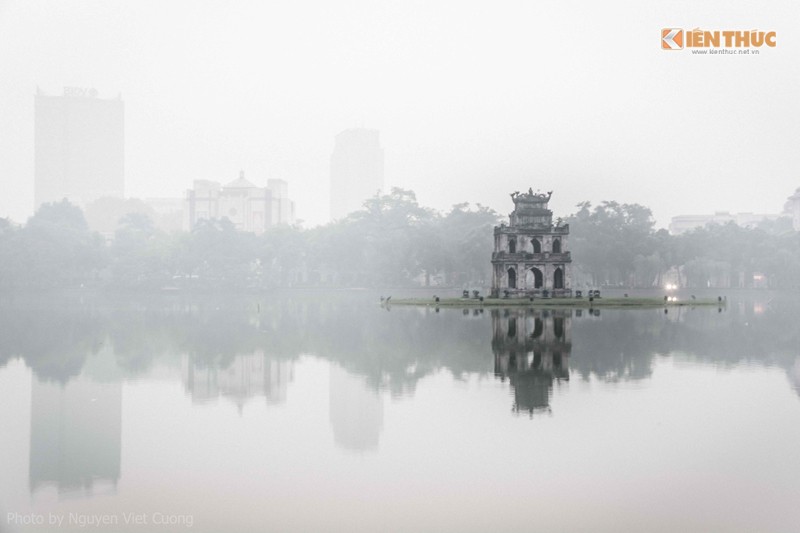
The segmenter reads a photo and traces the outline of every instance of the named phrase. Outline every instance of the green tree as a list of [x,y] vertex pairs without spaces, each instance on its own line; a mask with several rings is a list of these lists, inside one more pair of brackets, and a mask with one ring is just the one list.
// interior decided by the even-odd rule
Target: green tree
[[120,219],[111,248],[112,262],[112,278],[115,284],[122,286],[134,287],[139,286],[160,287],[170,281],[174,270],[169,262],[172,244],[164,234],[156,230],[151,219],[148,215],[140,213],[129,213]]
[[180,248],[181,256],[175,260],[180,266],[182,275],[196,280],[199,285],[207,287],[242,287],[250,285],[255,282],[257,275],[257,261],[259,257],[256,237],[252,234],[238,231],[228,218],[221,219],[207,219],[199,221]]
[[585,202],[577,205],[580,210],[566,218],[571,230],[570,239],[573,261],[589,273],[595,286],[606,284],[631,286],[635,284],[636,257],[650,257],[655,251],[655,241],[653,237],[654,222],[650,209],[638,204],[622,204],[611,201],[605,201],[592,209],[591,203]]
[[100,270],[105,266],[107,258],[103,240],[99,235],[90,231],[80,209],[64,199],[60,202],[42,205],[22,230],[20,236],[21,275],[18,285],[33,287],[71,287],[93,282],[98,279]]
[[455,204],[446,216],[442,218],[439,230],[446,242],[446,283],[453,285],[488,285],[491,278],[491,264],[489,260],[494,246],[494,227],[500,223],[500,214],[489,208],[478,204],[472,209],[468,203]]

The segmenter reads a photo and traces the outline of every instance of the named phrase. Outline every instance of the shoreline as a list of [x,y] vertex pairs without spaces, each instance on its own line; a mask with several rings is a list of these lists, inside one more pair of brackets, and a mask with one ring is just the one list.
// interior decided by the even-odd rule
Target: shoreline
[[400,299],[388,301],[389,305],[435,307],[525,307],[532,308],[555,307],[594,308],[608,307],[627,308],[650,308],[673,307],[702,306],[713,306],[722,307],[726,305],[726,300],[720,301],[713,299],[697,299],[666,301],[662,298],[595,298],[592,302],[587,298],[536,298],[532,301],[524,298],[486,298],[482,301],[474,298],[442,298],[438,302],[432,299]]

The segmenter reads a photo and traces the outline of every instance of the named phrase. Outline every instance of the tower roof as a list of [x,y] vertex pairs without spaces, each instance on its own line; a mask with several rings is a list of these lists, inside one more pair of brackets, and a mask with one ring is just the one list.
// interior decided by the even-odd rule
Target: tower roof
[[549,201],[552,195],[552,191],[548,191],[547,193],[542,193],[537,190],[535,193],[530,187],[529,191],[521,193],[518,191],[510,194],[515,205],[516,206],[522,204],[526,206],[534,206],[540,208],[546,209]]

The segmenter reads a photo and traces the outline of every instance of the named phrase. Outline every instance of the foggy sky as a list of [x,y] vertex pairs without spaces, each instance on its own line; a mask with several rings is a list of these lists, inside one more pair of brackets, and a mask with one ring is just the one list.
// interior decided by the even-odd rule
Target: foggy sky
[[[194,179],[233,180],[242,168],[249,179],[262,187],[268,178],[286,178],[299,218],[311,225],[328,221],[329,162],[336,132],[359,125],[380,130],[387,185],[415,189],[422,204],[444,209],[461,200],[486,204],[506,215],[512,207],[508,192],[530,188],[555,191],[551,205],[558,217],[570,213],[578,201],[611,199],[645,204],[654,210],[659,226],[667,226],[670,216],[728,210],[779,213],[785,200],[800,184],[800,74],[798,37],[800,6],[795,2],[532,2],[375,2],[23,1],[0,0],[0,214],[23,223],[33,210],[33,98],[37,85],[48,94],[61,94],[63,86],[95,87],[102,98],[123,95],[126,127],[126,191],[129,196],[181,196]],[[777,31],[777,48],[763,48],[759,56],[703,56],[660,50],[659,39],[662,27]]]

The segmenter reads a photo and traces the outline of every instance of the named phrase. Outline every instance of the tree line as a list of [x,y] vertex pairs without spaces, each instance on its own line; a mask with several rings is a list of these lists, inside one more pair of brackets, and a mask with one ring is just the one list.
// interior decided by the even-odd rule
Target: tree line
[[570,243],[578,276],[593,286],[662,287],[669,281],[681,287],[698,288],[800,288],[800,232],[794,231],[790,217],[764,222],[755,227],[741,227],[732,222],[723,225],[713,224],[677,235],[670,235],[666,229],[656,230],[651,210],[638,204],[623,204],[607,201],[593,207],[589,202],[579,203],[577,212],[567,217],[571,227]]
[[389,193],[366,200],[362,209],[337,222],[309,229],[287,225],[274,227],[259,235],[238,231],[228,218],[199,221],[190,232],[164,232],[156,228],[150,216],[133,212],[122,217],[112,238],[107,240],[90,230],[80,209],[66,201],[43,205],[22,228],[0,218],[0,288],[112,287],[137,289],[152,288],[191,288],[250,289],[307,286],[364,287],[488,284],[488,255],[492,248],[492,227],[498,223],[498,214],[486,207],[457,204],[445,214],[419,205],[413,192],[395,188]]
[[[306,286],[357,287],[432,286],[487,288],[491,283],[491,255],[493,248],[493,228],[503,217],[483,205],[457,204],[444,213],[419,205],[414,192],[397,188],[366,201],[360,210],[339,221],[309,229],[293,226],[276,226],[259,235],[238,231],[228,219],[199,221],[191,232],[165,232],[156,228],[149,216],[135,212],[122,217],[113,236],[109,240],[90,230],[81,209],[65,201],[43,205],[22,227],[0,218],[0,289],[36,289],[82,287],[99,287],[133,289],[261,289]],[[661,287],[670,280],[684,287],[746,287],[799,288],[800,284],[800,233],[793,231],[789,219],[767,222],[755,228],[744,228],[731,224],[710,226],[675,236],[662,229],[656,231],[651,210],[641,205],[604,202],[595,206],[586,201],[564,220],[571,225],[568,249],[572,254],[575,286]]]

